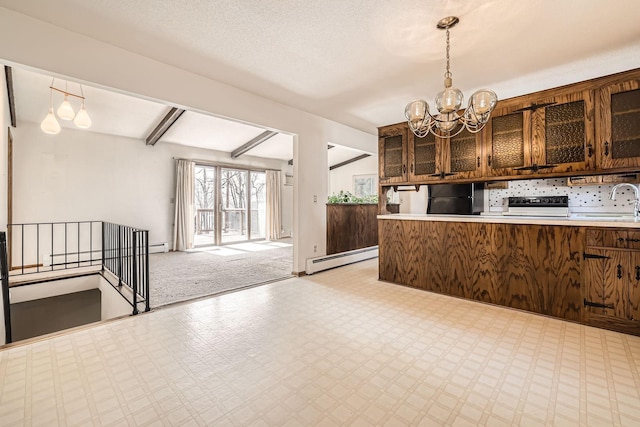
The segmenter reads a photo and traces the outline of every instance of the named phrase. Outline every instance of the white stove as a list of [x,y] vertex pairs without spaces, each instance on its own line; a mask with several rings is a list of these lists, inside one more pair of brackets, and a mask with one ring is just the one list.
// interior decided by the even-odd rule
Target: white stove
[[503,215],[516,216],[535,216],[558,217],[565,217],[569,216],[568,200],[568,196],[529,196],[525,197],[508,197],[507,211],[502,213]]

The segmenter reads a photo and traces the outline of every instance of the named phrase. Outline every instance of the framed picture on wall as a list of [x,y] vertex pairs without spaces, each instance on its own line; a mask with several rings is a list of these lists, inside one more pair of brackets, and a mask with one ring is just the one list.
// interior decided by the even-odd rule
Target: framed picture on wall
[[357,197],[362,197],[377,194],[377,187],[376,183],[377,175],[373,174],[368,175],[353,175],[353,194]]

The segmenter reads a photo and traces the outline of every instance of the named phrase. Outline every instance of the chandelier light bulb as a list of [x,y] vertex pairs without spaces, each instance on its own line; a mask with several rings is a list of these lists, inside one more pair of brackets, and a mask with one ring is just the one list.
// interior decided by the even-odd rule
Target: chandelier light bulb
[[63,102],[58,109],[57,112],[58,117],[63,120],[73,120],[75,116],[75,112],[73,108],[68,100],[68,95],[65,94],[64,100]]
[[54,112],[51,106],[47,115],[43,121],[42,121],[40,126],[42,131],[48,134],[58,134],[61,130],[60,124],[58,122],[55,117]]
[[444,88],[444,90],[437,94],[435,102],[437,108],[439,112],[445,114],[452,113],[460,109],[463,101],[463,95],[461,91],[456,88],[450,87]]
[[88,114],[85,107],[84,101],[83,101],[80,109],[75,117],[74,122],[74,123],[78,128],[85,129],[91,127],[92,123],[91,119]]
[[481,90],[474,93],[471,98],[471,105],[477,114],[483,115],[489,112],[494,109],[497,102],[497,97],[495,93],[489,90]]

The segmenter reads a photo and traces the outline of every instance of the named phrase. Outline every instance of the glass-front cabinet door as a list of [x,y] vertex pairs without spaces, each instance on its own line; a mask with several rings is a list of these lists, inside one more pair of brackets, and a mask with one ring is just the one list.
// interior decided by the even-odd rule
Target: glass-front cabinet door
[[532,173],[524,168],[531,166],[531,111],[516,107],[496,110],[483,130],[483,134],[487,141],[485,156],[485,172],[487,176],[500,176],[524,174]]
[[595,168],[595,147],[594,92],[587,90],[540,101],[532,106],[532,130],[531,167],[534,172],[543,173],[556,173],[591,170]]
[[439,172],[437,162],[439,155],[440,148],[436,142],[435,136],[430,133],[426,136],[422,138],[415,136],[412,131],[408,132],[409,156],[409,181],[422,181],[435,180],[434,175]]
[[481,132],[475,133],[471,133],[465,129],[459,134],[443,142],[446,148],[443,153],[444,174],[447,179],[466,179],[478,177],[482,175],[482,141]]
[[600,91],[600,101],[598,147],[600,166],[603,169],[640,167],[640,80],[635,79],[629,81],[605,87]]
[[381,183],[386,184],[407,182],[408,173],[407,168],[407,147],[408,125],[405,123],[385,127],[379,129],[379,175]]

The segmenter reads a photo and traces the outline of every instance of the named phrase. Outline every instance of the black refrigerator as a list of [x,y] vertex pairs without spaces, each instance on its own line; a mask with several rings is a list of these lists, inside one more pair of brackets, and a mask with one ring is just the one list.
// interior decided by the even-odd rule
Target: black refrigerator
[[483,211],[484,205],[484,183],[473,183],[471,184],[446,184],[428,185],[428,195],[427,214],[455,214],[478,215]]

